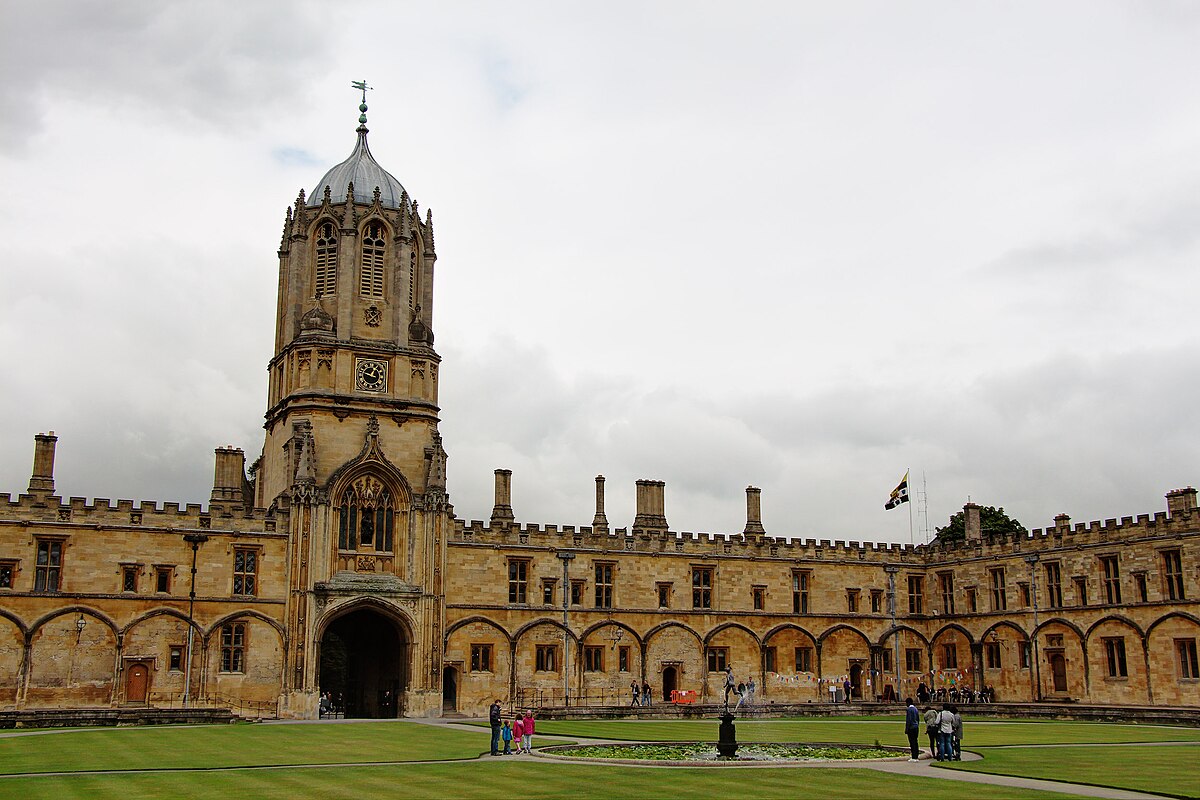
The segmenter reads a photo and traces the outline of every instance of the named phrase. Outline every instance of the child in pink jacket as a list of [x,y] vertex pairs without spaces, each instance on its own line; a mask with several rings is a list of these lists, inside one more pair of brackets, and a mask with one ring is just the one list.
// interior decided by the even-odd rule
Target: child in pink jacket
[[535,731],[535,727],[533,714],[531,710],[527,710],[522,720],[523,740],[523,749],[526,754],[531,754],[531,744],[532,736]]
[[512,725],[514,742],[516,746],[516,754],[522,754],[522,747],[523,727],[522,718],[518,716],[514,720]]

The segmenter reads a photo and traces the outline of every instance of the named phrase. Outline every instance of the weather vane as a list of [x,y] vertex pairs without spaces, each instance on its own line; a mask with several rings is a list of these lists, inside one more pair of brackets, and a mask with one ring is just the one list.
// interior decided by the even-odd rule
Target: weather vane
[[363,81],[351,81],[352,87],[362,92],[362,99],[359,108],[360,112],[359,123],[364,126],[367,121],[366,112],[368,109],[365,98],[366,91],[373,88],[368,85],[365,79]]

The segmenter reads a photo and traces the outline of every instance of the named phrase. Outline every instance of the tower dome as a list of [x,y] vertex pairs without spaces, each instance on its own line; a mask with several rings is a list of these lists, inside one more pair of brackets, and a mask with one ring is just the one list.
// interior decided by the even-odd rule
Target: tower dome
[[354,202],[369,204],[373,202],[375,188],[379,187],[381,204],[386,208],[399,209],[404,188],[397,179],[379,165],[369,150],[367,139],[365,91],[364,98],[359,108],[361,113],[357,130],[357,142],[353,151],[346,160],[328,170],[308,196],[308,206],[321,206],[326,186],[331,191],[331,203],[341,203],[346,201],[347,184],[354,183]]

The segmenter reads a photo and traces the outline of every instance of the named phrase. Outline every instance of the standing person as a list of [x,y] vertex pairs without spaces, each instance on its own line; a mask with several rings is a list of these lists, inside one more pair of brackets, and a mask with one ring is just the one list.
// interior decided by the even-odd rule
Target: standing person
[[844,702],[848,704],[851,703],[852,685],[848,678],[844,682],[843,686],[844,692]]
[[516,754],[521,754],[524,731],[522,718],[519,715],[514,718],[512,729],[512,735],[516,743]]
[[640,687],[636,681],[631,681],[631,706],[638,706],[640,703],[639,697],[640,693]]
[[953,717],[952,733],[953,745],[953,760],[957,761],[961,760],[961,743],[963,736],[963,722],[959,710],[956,706],[952,707]]
[[930,744],[930,751],[931,759],[937,759],[938,754],[939,732],[939,713],[931,706],[926,706],[923,717]]
[[503,741],[503,755],[511,755],[510,747],[514,734],[514,733],[509,723],[506,719],[503,723],[501,731],[501,737]]
[[918,744],[920,729],[922,718],[911,696],[906,699],[907,706],[905,720],[905,732],[909,741],[911,754],[910,762],[915,762],[919,761],[920,752]]
[[525,712],[522,722],[523,736],[523,747],[526,754],[531,754],[531,748],[532,736],[535,731],[535,726],[533,712],[531,708]]
[[938,761],[947,761],[952,759],[953,751],[952,736],[953,738],[953,713],[949,704],[944,704],[943,709],[939,715],[939,750]]
[[751,675],[747,685],[747,692],[746,705],[752,705],[755,699],[756,687],[756,683]]
[[642,705],[647,706],[651,705],[651,688],[648,682],[643,682],[642,689]]
[[499,755],[498,749],[501,735],[501,713],[499,700],[497,698],[489,709],[489,719],[491,727],[491,755],[495,756]]
[[741,708],[746,699],[746,688],[745,684],[739,683],[736,688],[736,692],[738,696],[738,700],[734,710],[736,711]]
[[732,671],[732,667],[728,664],[725,669],[724,696],[724,704],[727,711],[728,709],[729,693],[735,690],[736,684]]

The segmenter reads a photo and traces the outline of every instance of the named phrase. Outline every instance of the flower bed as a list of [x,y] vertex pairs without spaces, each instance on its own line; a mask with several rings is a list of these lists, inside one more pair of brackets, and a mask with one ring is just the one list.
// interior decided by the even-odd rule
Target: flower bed
[[647,743],[587,745],[567,745],[542,748],[541,752],[550,755],[591,760],[650,761],[665,763],[693,763],[790,762],[883,759],[894,759],[909,752],[902,748],[891,748],[849,745],[834,743],[749,743],[740,745],[734,758],[722,758],[712,742],[652,742]]

